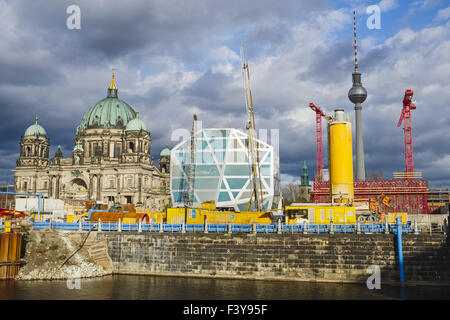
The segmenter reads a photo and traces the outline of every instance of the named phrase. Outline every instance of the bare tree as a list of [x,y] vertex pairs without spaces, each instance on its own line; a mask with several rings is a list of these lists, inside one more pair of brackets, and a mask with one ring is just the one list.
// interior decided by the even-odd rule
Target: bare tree
[[292,203],[299,202],[303,203],[311,201],[309,196],[307,192],[302,192],[301,188],[298,184],[289,183],[289,184],[282,188],[283,204],[283,206],[289,205]]

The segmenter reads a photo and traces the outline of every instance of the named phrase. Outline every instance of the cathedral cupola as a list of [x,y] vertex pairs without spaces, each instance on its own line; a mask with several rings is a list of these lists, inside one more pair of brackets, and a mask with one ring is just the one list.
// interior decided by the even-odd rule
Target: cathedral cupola
[[170,160],[171,150],[169,149],[167,143],[165,147],[162,151],[161,150],[159,161],[159,167],[162,173],[169,173],[170,171]]
[[20,154],[19,158],[17,162],[18,166],[29,166],[40,167],[48,165],[49,153],[50,142],[48,138],[45,130],[38,122],[39,119],[36,115],[35,123],[29,126],[26,130],[20,142]]

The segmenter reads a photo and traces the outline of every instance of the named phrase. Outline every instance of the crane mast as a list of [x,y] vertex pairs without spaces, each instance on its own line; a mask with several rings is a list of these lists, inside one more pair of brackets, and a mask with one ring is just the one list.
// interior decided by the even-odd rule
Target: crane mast
[[191,134],[190,149],[190,159],[188,168],[187,179],[187,186],[184,193],[184,203],[186,207],[192,207],[195,198],[194,194],[195,172],[196,167],[195,162],[196,139],[195,136],[197,129],[196,127],[197,117],[195,113],[193,117],[193,122]]
[[401,115],[397,126],[400,127],[403,121],[404,125],[404,134],[405,152],[406,174],[406,178],[414,178],[414,171],[413,152],[412,133],[411,114],[411,110],[416,109],[416,105],[414,101],[412,101],[413,93],[412,89],[407,89],[405,93],[403,101],[403,107]]
[[323,164],[322,141],[322,117],[326,118],[327,120],[327,116],[319,107],[315,106],[315,104],[311,102],[309,106],[316,114],[316,150],[317,152],[316,157],[317,165],[316,163],[317,169],[316,178],[320,181],[324,180],[323,179]]
[[[242,65],[242,70],[244,91],[246,106],[247,122],[246,126],[248,134],[248,139],[249,161],[251,168],[251,173],[250,178],[252,185],[252,192],[256,211],[262,211],[264,210],[262,189],[261,182],[259,154],[256,137],[256,130],[251,90],[250,87],[250,74],[247,61],[245,60],[243,48],[241,45],[240,50]],[[251,198],[247,207],[247,212],[251,208]]]

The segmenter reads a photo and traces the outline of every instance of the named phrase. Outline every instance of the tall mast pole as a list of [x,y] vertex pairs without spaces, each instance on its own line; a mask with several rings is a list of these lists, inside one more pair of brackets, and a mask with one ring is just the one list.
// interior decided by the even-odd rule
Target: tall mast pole
[[[261,186],[260,175],[259,154],[256,139],[256,128],[254,118],[252,96],[250,88],[250,75],[247,61],[245,59],[242,45],[240,49],[242,64],[242,71],[244,88],[244,92],[246,104],[247,122],[248,141],[249,159],[252,173],[249,178],[252,182],[252,190],[256,211],[263,211],[263,195]],[[247,212],[250,208],[251,204],[251,198],[247,207]]]
[[354,17],[354,54],[355,58],[354,67],[354,71],[352,74],[352,78],[353,86],[349,91],[348,96],[351,102],[355,104],[355,112],[356,134],[356,180],[365,180],[364,148],[363,142],[362,119],[362,103],[367,99],[367,93],[366,89],[362,86],[361,79],[361,74],[358,69],[357,48],[356,25],[356,13],[357,12],[353,11]]

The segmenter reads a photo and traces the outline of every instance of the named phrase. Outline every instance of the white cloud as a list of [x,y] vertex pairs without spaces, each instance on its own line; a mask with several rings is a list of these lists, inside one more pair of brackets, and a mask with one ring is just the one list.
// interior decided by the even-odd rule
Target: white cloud
[[435,22],[439,22],[447,20],[450,18],[450,7],[447,7],[447,8],[439,10],[434,20]]
[[[353,51],[351,38],[353,30],[351,9],[313,11],[301,19],[283,19],[291,10],[271,5],[267,11],[258,7],[256,21],[245,16],[250,11],[238,12],[221,4],[216,12],[210,7],[197,12],[194,7],[189,9],[199,21],[194,22],[187,18],[176,20],[183,12],[172,6],[161,8],[154,4],[153,11],[157,17],[154,29],[143,28],[136,42],[121,38],[111,48],[107,42],[80,51],[76,62],[59,56],[67,43],[52,46],[51,37],[38,38],[32,42],[32,50],[27,50],[27,41],[36,35],[24,27],[19,33],[5,35],[10,40],[0,42],[0,58],[8,52],[15,52],[0,61],[22,65],[42,64],[45,76],[49,69],[56,68],[63,78],[42,86],[0,82],[0,100],[4,111],[13,112],[12,105],[23,115],[31,117],[24,122],[31,123],[35,113],[39,113],[55,147],[65,141],[68,146],[73,142],[74,130],[89,107],[106,95],[112,66],[116,66],[119,96],[138,110],[152,134],[152,153],[157,154],[166,142],[173,146],[171,132],[179,127],[190,130],[193,112],[197,113],[204,127],[232,127],[244,129],[245,107],[242,86],[239,46],[242,41],[247,45],[257,128],[280,129],[280,151],[283,181],[298,181],[303,159],[315,164],[315,115],[308,107],[310,100],[329,112],[341,106],[354,118],[353,107],[347,97],[351,84]],[[445,109],[450,98],[450,87],[447,83],[450,76],[450,23],[416,30],[405,28],[377,46],[370,36],[362,40],[359,53],[363,84],[368,91],[368,98],[363,107],[366,171],[384,171],[387,178],[404,167],[403,130],[396,127],[400,112],[404,89],[414,89],[418,107],[413,113],[413,130],[415,165],[424,172],[424,177],[441,185],[449,184],[448,159],[450,154],[450,119]],[[279,30],[270,37],[263,32],[256,32],[250,43],[247,32],[254,30]],[[380,1],[383,10],[392,10],[397,3],[393,1]],[[11,10],[5,18],[14,25],[21,23]],[[124,53],[110,56],[103,54],[119,46]],[[26,127],[13,137],[14,152],[18,152],[17,139]],[[277,17],[266,22],[274,9]],[[130,13],[133,20],[138,13],[137,9]],[[314,168],[310,164],[310,178],[314,175]],[[121,23],[129,23],[124,13]],[[54,124],[45,119],[61,119]],[[326,156],[326,134],[324,134],[324,152]],[[201,45],[191,39],[204,39]],[[126,36],[132,39],[134,34],[130,32]],[[109,18],[113,12],[103,13]],[[237,0],[235,8],[241,8]],[[100,9],[93,5],[92,11]]]
[[398,4],[396,0],[384,0],[380,1],[378,5],[379,5],[382,11],[385,12],[394,9],[398,7]]

